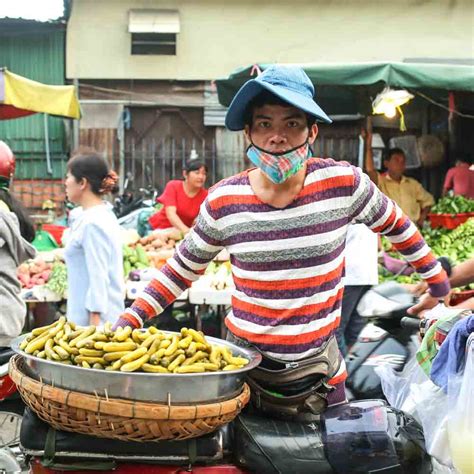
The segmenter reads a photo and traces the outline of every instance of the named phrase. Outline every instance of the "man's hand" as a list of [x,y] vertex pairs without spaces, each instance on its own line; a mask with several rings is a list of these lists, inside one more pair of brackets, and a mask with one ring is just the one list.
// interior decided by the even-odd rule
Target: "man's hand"
[[425,281],[421,281],[412,288],[411,291],[415,296],[420,297],[429,289],[428,285]]
[[141,323],[133,316],[132,315],[127,313],[123,313],[112,326],[112,331],[116,331],[118,327],[122,327],[124,328],[129,326],[133,329],[139,328],[141,327]]
[[[415,316],[415,315],[421,318],[421,312],[427,310],[431,309],[438,305],[440,301],[440,298],[434,297],[428,293],[424,293],[420,298],[417,304],[413,306],[407,310],[408,314]],[[444,297],[444,305],[448,305],[450,296],[449,294]]]
[[416,223],[419,228],[422,228],[424,223],[427,219],[428,215],[430,211],[431,207],[426,207],[421,210],[420,216]]

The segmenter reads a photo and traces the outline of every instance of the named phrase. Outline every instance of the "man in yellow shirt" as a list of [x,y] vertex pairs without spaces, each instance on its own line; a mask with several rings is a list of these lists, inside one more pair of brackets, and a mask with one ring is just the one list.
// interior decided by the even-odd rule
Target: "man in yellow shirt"
[[402,149],[398,148],[394,148],[388,151],[388,156],[384,161],[384,165],[388,171],[384,174],[377,175],[378,186],[381,191],[398,204],[407,216],[420,227],[426,219],[430,209],[434,203],[434,199],[432,195],[424,189],[422,185],[416,180],[412,178],[404,176],[406,165],[406,158]]

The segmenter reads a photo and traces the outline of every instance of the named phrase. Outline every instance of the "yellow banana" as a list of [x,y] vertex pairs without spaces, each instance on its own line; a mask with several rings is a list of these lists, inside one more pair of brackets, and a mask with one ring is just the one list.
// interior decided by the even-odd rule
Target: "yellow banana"
[[141,368],[144,363],[148,362],[149,358],[149,354],[144,354],[143,356],[138,359],[134,360],[131,362],[125,364],[120,367],[120,370],[124,372],[132,372],[137,370]]
[[108,352],[104,353],[103,357],[106,362],[112,362],[120,359],[125,356],[130,352],[128,351],[121,351],[117,352]]
[[143,371],[153,373],[169,373],[169,371],[165,368],[159,365],[153,365],[148,363],[144,363],[141,368]]
[[93,334],[96,330],[96,326],[91,325],[83,330],[80,335],[71,340],[69,344],[71,347],[75,347],[79,341],[81,341],[87,338]]
[[165,356],[169,356],[173,354],[178,348],[179,339],[178,336],[174,335],[170,345],[169,346],[165,351]]
[[139,347],[139,348],[135,350],[128,353],[121,359],[124,364],[127,364],[135,360],[140,358],[146,354],[148,353],[147,348],[143,347]]
[[111,342],[104,344],[103,351],[107,352],[132,351],[136,349],[137,345],[135,342]]
[[186,358],[187,357],[183,354],[182,354],[177,357],[169,364],[167,368],[169,372],[173,372]]
[[103,351],[99,350],[83,348],[81,348],[80,350],[79,348],[79,353],[84,356],[91,357],[103,357]]

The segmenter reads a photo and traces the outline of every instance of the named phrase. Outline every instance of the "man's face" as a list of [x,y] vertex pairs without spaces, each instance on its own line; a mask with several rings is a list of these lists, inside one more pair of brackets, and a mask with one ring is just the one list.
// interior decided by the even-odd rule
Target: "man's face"
[[397,176],[402,176],[406,169],[406,159],[404,155],[400,153],[395,153],[389,159],[384,162],[385,166],[390,174]]
[[314,124],[309,131],[308,129],[306,113],[292,106],[268,105],[264,105],[253,110],[252,123],[251,129],[247,124],[245,127],[245,133],[248,139],[257,146],[272,153],[282,153],[303,144],[308,139],[309,144],[313,144],[318,132],[318,128]]

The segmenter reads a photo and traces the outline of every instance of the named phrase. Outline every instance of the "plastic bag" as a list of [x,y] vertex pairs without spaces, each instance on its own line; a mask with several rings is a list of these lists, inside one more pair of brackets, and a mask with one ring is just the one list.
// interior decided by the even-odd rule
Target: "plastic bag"
[[454,466],[457,468],[459,473],[466,474],[474,474],[474,362],[474,332],[469,338],[466,345],[466,360],[463,374],[449,379],[448,389],[449,409],[448,419],[449,437],[449,442]]
[[382,381],[382,388],[388,402],[394,407],[412,415],[422,426],[425,438],[426,451],[437,460],[439,464],[436,473],[456,473],[452,466],[448,432],[448,396],[429,379],[418,364],[415,358],[411,358],[401,373],[397,373],[388,365],[376,366],[375,371]]

